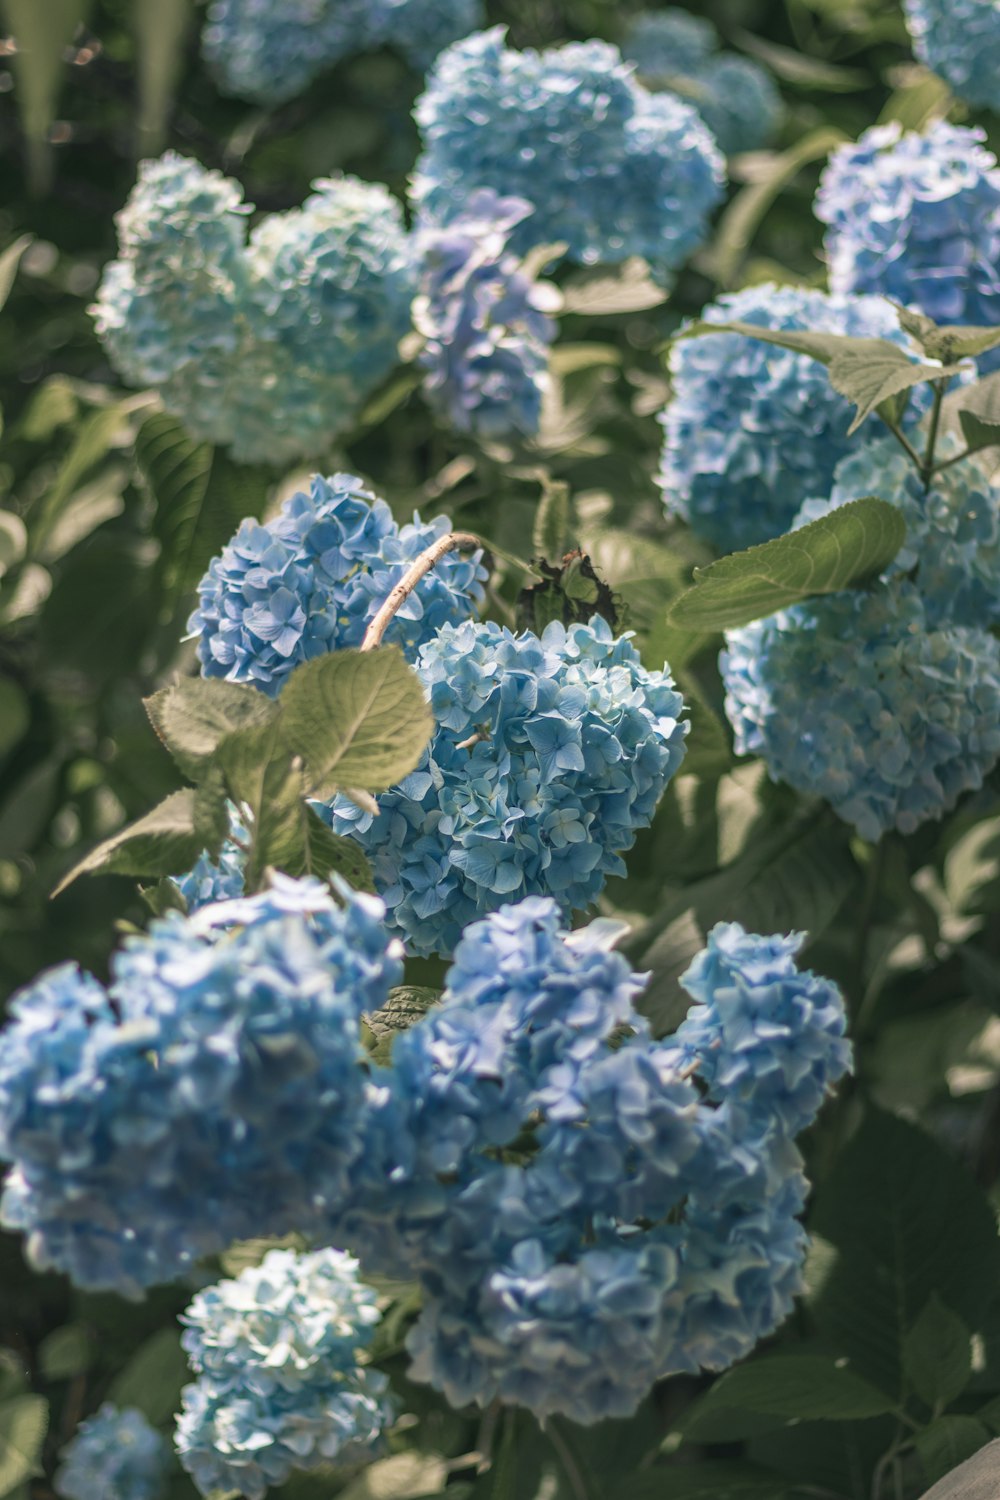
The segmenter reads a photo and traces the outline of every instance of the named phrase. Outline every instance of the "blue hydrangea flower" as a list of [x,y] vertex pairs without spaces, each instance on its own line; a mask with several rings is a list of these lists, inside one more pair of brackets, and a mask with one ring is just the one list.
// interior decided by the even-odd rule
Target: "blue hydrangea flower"
[[531,205],[517,198],[502,198],[488,188],[471,194],[465,209],[444,228],[423,228],[415,241],[422,268],[421,292],[413,307],[414,326],[427,341],[418,361],[427,371],[423,386],[429,402],[458,430],[489,439],[535,435],[539,428],[542,398],[548,382],[548,347],[556,333],[544,310],[556,307],[559,296],[529,277],[506,247],[512,230],[533,212]]
[[668,88],[693,105],[726,155],[765,147],[779,128],[783,111],[781,98],[770,72],[760,64],[742,56],[718,51],[719,37],[710,21],[673,8],[660,12],[638,14],[630,23],[622,51],[626,59],[635,62],[640,82],[652,89]]
[[278,878],[272,891],[157,920],[113,957],[109,992],[69,965],[45,974],[14,1001],[11,1021],[0,1037],[0,1156],[13,1163],[2,1201],[3,1223],[26,1232],[28,1257],[38,1266],[62,1269],[81,1287],[115,1289],[128,1296],[185,1272],[198,1259],[240,1238],[309,1229],[346,1190],[350,1166],[360,1151],[367,1100],[359,1030],[361,1012],[378,1008],[401,975],[399,948],[386,935],[381,902],[340,888],[338,905],[319,882]]
[[246,858],[245,847],[249,832],[242,823],[234,805],[228,804],[230,835],[223,845],[217,860],[213,861],[207,852],[203,853],[189,872],[172,878],[190,913],[204,906],[242,896],[244,892]]
[[942,324],[993,325],[1000,321],[1000,170],[981,129],[956,126],[939,119],[920,132],[902,133],[898,123],[871,128],[855,144],[837,148],[824,172],[816,202],[817,217],[829,227],[824,240],[834,292],[877,293],[918,309]]
[[256,1266],[199,1293],[181,1319],[187,1328],[181,1340],[200,1379],[184,1390],[176,1441],[181,1460],[203,1494],[234,1488],[251,1500],[263,1500],[269,1486],[283,1484],[294,1470],[308,1470],[332,1461],[345,1464],[374,1457],[392,1413],[385,1374],[359,1366],[359,1352],[368,1345],[380,1316],[374,1291],[359,1281],[357,1261],[337,1250],[323,1250],[309,1255],[274,1249]]
[[[375,498],[355,476],[337,474],[326,480],[314,475],[309,494],[298,492],[285,502],[276,518],[263,525],[248,518],[219,557],[213,560],[199,587],[199,603],[187,626],[196,637],[203,675],[252,684],[274,697],[297,665],[329,651],[360,645],[369,622],[417,556],[451,528],[446,516],[398,527],[386,502]],[[481,601],[485,573],[478,554],[447,554],[412,592],[387,629],[386,641],[398,643],[410,657],[444,625],[467,620]]]
[[[670,356],[672,397],[660,419],[665,436],[660,477],[666,511],[688,521],[697,535],[722,552],[735,551],[785,533],[805,500],[829,493],[836,465],[855,445],[847,436],[854,408],[832,389],[825,366],[812,359],[740,334],[713,334],[674,343]],[[881,298],[834,296],[803,288],[761,285],[722,297],[702,314],[709,323],[741,321],[784,330],[798,329],[887,339],[909,349],[893,308]],[[913,422],[926,405],[926,396],[918,395],[910,407]]]
[[777,1118],[791,1137],[813,1124],[829,1086],[847,1071],[852,1053],[845,1037],[844,1005],[836,986],[809,971],[799,972],[794,959],[804,940],[802,933],[764,939],[747,933],[738,923],[717,924],[709,934],[707,945],[681,977],[681,986],[697,1002],[674,1037],[697,1060],[699,1076],[718,1100],[736,1100],[751,1112]]
[[963,792],[979,787],[1000,756],[1000,641],[981,629],[947,625],[932,629],[918,591],[906,581],[812,599],[728,634],[720,665],[726,689],[726,706],[738,753],[763,756],[772,779],[785,781],[806,795],[821,796],[866,839],[875,840],[892,827],[905,834],[950,810]]
[[673,7],[660,11],[638,13],[629,21],[622,50],[623,57],[636,65],[638,75],[649,86],[673,78],[694,76],[719,48],[719,34],[710,19]]
[[159,1500],[165,1491],[171,1452],[166,1441],[138,1410],[105,1403],[95,1415],[81,1423],[74,1437],[63,1449],[60,1466],[54,1482],[55,1493],[65,1500]]
[[317,1382],[288,1391],[262,1373],[246,1380],[221,1381],[206,1376],[183,1389],[175,1443],[182,1464],[203,1496],[235,1492],[249,1500],[263,1500],[298,1471],[309,1471],[332,1463],[344,1467],[365,1463],[380,1454],[384,1429],[392,1414],[385,1396],[387,1376],[369,1368],[357,1370],[352,1381]]
[[959,98],[974,105],[996,111],[1000,108],[1000,31],[995,0],[904,0],[904,9],[915,52],[923,63],[947,82]]
[[[926,493],[912,462],[891,436],[868,442],[843,459],[837,467],[830,499],[806,502],[796,520],[796,525],[807,523],[852,500],[874,494],[898,506],[906,521],[906,541],[885,575],[910,574],[921,595],[927,621],[932,627],[949,623],[971,626],[986,626],[1000,622],[1000,491],[993,487],[975,459],[953,465],[937,474]],[[958,445],[941,444],[940,457],[944,457]]]
[[384,44],[393,46],[417,69],[424,72],[441,50],[453,41],[474,31],[483,21],[481,0],[212,0],[203,37],[203,53],[223,92],[267,105],[277,105],[303,92],[314,80],[344,58]]
[[662,792],[682,761],[686,725],[681,723],[682,701],[668,672],[647,672],[627,637],[615,641],[607,624],[596,615],[588,626],[551,624],[540,638],[529,631],[517,636],[493,623],[445,626],[422,648],[416,664],[437,723],[436,733],[418,768],[397,787],[380,796],[378,818],[340,797],[324,812],[336,831],[356,838],[368,856],[392,926],[415,954],[450,953],[467,924],[511,899],[530,894],[551,894],[566,913],[592,905],[609,875],[625,872],[620,855],[651,820]]
[[711,137],[692,107],[669,94],[651,95],[636,83],[616,48],[602,42],[573,43],[541,53],[506,49],[504,28],[496,27],[456,43],[439,57],[415,112],[425,146],[414,177],[413,194],[423,220],[444,225],[462,213],[472,191],[484,187],[534,203],[535,213],[515,228],[509,245],[518,255],[539,244],[565,242],[571,259],[588,264],[644,256],[659,276],[668,279],[705,237],[709,216],[722,197],[723,163]]
[[240,461],[282,464],[324,452],[397,362],[399,340],[409,329],[416,268],[400,205],[384,187],[348,177],[318,181],[302,208],[262,219],[247,238],[248,213],[238,184],[172,152],[140,166],[138,182],[117,220],[121,254],[106,269],[93,310],[97,331],[115,368],[129,384],[155,386],[168,410],[180,418],[193,437],[229,447]]
[[275,1248],[267,1253],[259,1265],[246,1268],[234,1279],[220,1281],[198,1293],[180,1319],[186,1328],[181,1341],[194,1371],[219,1378],[244,1377],[252,1370],[260,1370],[284,1389],[294,1390],[317,1379],[354,1372],[359,1349],[367,1346],[380,1316],[374,1291],[359,1280],[357,1261],[341,1251],[325,1249],[308,1255]]
[[[529,898],[468,927],[456,952],[442,1003],[395,1040],[389,1067],[372,1074],[379,1103],[369,1114],[367,1146],[354,1168],[355,1194],[335,1230],[360,1246],[363,1262],[389,1275],[417,1277],[424,1307],[408,1339],[413,1378],[431,1383],[455,1406],[501,1400],[585,1422],[631,1414],[657,1378],[672,1373],[722,1367],[746,1353],[785,1316],[800,1285],[806,1240],[798,1223],[806,1189],[792,1135],[850,1061],[843,1034],[843,1003],[835,988],[794,968],[794,941],[743,935],[730,953],[730,971],[756,1027],[747,1046],[731,1007],[718,953],[705,954],[704,990],[725,1013],[724,1058],[697,1007],[684,1035],[656,1042],[633,1006],[644,981],[610,950],[614,924],[600,922],[568,935],[552,899]],[[708,1052],[703,1093],[690,1077]],[[743,1064],[753,1068],[756,1089],[747,1089]]]

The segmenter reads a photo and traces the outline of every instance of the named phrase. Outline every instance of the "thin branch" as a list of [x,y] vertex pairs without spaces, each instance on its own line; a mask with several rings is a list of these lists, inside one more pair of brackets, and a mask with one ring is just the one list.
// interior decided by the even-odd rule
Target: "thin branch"
[[882,418],[885,425],[903,448],[914,465],[921,474],[923,473],[923,459],[904,434],[898,427]]
[[480,539],[471,533],[455,532],[444,535],[418,557],[401,580],[391,591],[368,627],[360,649],[365,652],[374,649],[381,644],[389,624],[418,584],[443,556],[452,551],[466,551],[478,549],[482,546]]
[[927,443],[924,459],[921,465],[921,477],[925,492],[929,490],[934,470],[934,461],[942,408],[947,382],[938,380],[934,382],[934,397],[930,419]]

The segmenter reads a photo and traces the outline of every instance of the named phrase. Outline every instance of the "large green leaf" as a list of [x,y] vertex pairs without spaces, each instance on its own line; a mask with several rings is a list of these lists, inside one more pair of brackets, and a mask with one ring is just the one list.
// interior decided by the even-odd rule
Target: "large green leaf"
[[295,669],[282,692],[282,731],[286,744],[306,761],[309,790],[313,795],[326,798],[345,788],[358,787],[368,791],[381,791],[403,779],[416,766],[435,725],[418,678],[397,646],[384,646],[370,652],[342,651],[320,657]]
[[244,728],[270,723],[278,717],[278,705],[261,692],[249,686],[211,679],[187,678],[143,701],[154,729],[183,772],[195,781],[203,773],[223,738]]
[[790,1420],[857,1421],[882,1416],[895,1410],[896,1401],[831,1356],[789,1355],[749,1361],[722,1375],[705,1395],[686,1413],[681,1427],[687,1439],[715,1441],[725,1438],[725,1418],[730,1415],[748,1412],[774,1418],[777,1426]]
[[[974,1417],[958,1414],[949,1414],[938,1418],[916,1435],[915,1444],[923,1468],[926,1481],[931,1484],[942,1479],[977,1453],[990,1441],[990,1431]],[[963,1490],[955,1487],[955,1500],[963,1500]],[[990,1500],[997,1492],[994,1487]],[[996,1473],[994,1469],[993,1480],[995,1485]]]
[[668,613],[668,623],[686,629],[712,631],[738,627],[810,597],[865,584],[884,570],[896,555],[906,535],[902,513],[885,501],[864,497],[847,504],[789,534],[724,558],[695,573],[696,584],[674,602]]
[[52,532],[85,476],[120,441],[129,417],[148,398],[139,396],[99,408],[90,414],[81,426],[50,487],[33,506],[27,517],[32,550],[36,553],[44,552]]
[[48,1402],[38,1395],[19,1395],[0,1404],[0,1497],[8,1496],[27,1480],[42,1473],[41,1462],[42,1450],[48,1426]]
[[164,1327],[151,1335],[117,1375],[109,1390],[109,1399],[121,1405],[138,1408],[154,1426],[169,1421],[178,1409],[181,1388],[192,1376],[175,1327]]
[[958,1161],[918,1127],[871,1108],[856,1134],[840,1154],[829,1177],[819,1188],[810,1227],[836,1250],[812,1291],[812,1310],[828,1340],[851,1359],[855,1368],[887,1392],[902,1393],[907,1336],[934,1295],[976,1333],[1000,1281],[1000,1241],[991,1204]]
[[794,1489],[778,1473],[738,1460],[712,1460],[706,1461],[657,1466],[640,1473],[630,1474],[612,1492],[610,1500],[780,1500]]
[[947,1406],[963,1391],[972,1374],[972,1345],[970,1333],[963,1320],[934,1293],[905,1337],[903,1347],[904,1372],[911,1387],[928,1407]]
[[[991,1443],[944,1477],[923,1496],[921,1500],[996,1500],[997,1490],[996,1483],[1000,1465],[1000,1438]],[[953,1432],[951,1442],[955,1442]]]
[[223,453],[207,444],[194,442],[176,419],[160,411],[145,419],[136,438],[136,460],[157,505],[153,527],[162,548],[160,565],[165,591],[175,600],[196,587],[211,559],[226,545],[245,518],[262,516],[269,492],[269,480],[261,471],[237,465]]
[[217,806],[194,789],[187,788],[171,794],[149,813],[100,844],[73,867],[51,893],[56,897],[82,874],[115,874],[142,877],[180,874],[193,865],[203,850],[212,848],[216,853],[226,830],[225,813],[220,799]]

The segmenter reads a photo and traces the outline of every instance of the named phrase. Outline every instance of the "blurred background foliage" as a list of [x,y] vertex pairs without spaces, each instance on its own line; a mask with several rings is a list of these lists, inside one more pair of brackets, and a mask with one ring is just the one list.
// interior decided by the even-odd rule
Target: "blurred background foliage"
[[[572,1435],[577,1461],[606,1498],[812,1495],[864,1500],[913,1495],[1000,1430],[1000,1302],[995,1226],[1000,1164],[1000,782],[997,775],[946,823],[865,847],[826,811],[768,783],[761,764],[733,761],[709,639],[682,639],[664,624],[665,602],[685,586],[700,552],[684,529],[664,524],[655,484],[666,337],[719,291],[766,279],[820,284],[824,276],[811,200],[825,154],[878,119],[917,125],[936,113],[969,116],[912,57],[896,0],[713,0],[694,9],[714,20],[727,46],[766,61],[781,84],[787,114],[776,146],[732,160],[730,201],[667,304],[650,306],[617,276],[571,273],[543,433],[525,446],[482,449],[436,425],[405,368],[390,379],[328,464],[362,474],[400,517],[443,510],[507,550],[526,553],[544,480],[569,484],[573,533],[609,582],[650,666],[669,656],[695,709],[690,757],[605,905],[634,919],[631,955],[652,972],[651,1003],[662,1028],[679,1020],[676,979],[715,919],[738,919],[758,931],[808,929],[810,964],[846,986],[859,1071],[810,1140],[815,1248],[807,1306],[777,1338],[784,1352],[842,1354],[881,1388],[898,1391],[921,1317],[921,1359],[940,1369],[949,1334],[960,1350],[949,1384],[917,1393],[919,1441],[889,1413],[814,1420],[800,1402],[752,1397],[735,1384],[671,1381],[633,1422]],[[182,638],[196,577],[245,514],[264,514],[298,479],[242,470],[205,447],[192,452],[199,501],[171,508],[136,459],[136,436],[156,401],[119,388],[86,311],[115,244],[114,216],[134,182],[136,155],[169,146],[238,177],[262,212],[298,205],[314,177],[346,170],[403,191],[418,148],[410,111],[421,81],[388,51],[342,63],[292,103],[268,112],[220,97],[198,57],[202,7],[174,0],[6,0],[0,13],[19,44],[0,44],[0,247],[10,247],[0,270],[0,375],[4,426],[0,459],[0,998],[47,966],[71,957],[102,974],[120,924],[145,921],[134,881],[79,880],[53,902],[48,893],[88,847],[145,811],[178,783],[140,700],[194,661]],[[29,1274],[16,1239],[0,1235],[0,1496],[46,1496],[55,1454],[82,1414],[118,1394],[167,1424],[186,1372],[172,1319],[190,1293],[166,1289],[138,1307],[72,1292],[61,1279]],[[405,1308],[386,1327],[383,1355],[419,1420],[382,1479],[347,1483],[349,1500],[439,1493],[486,1498],[493,1480],[462,1464],[476,1427],[401,1378]],[[633,7],[614,0],[494,0],[488,10],[520,46],[620,34]],[[565,1482],[526,1416],[508,1431],[525,1496],[559,1497]],[[522,575],[500,561],[488,612],[510,622]],[[338,1486],[323,1477],[290,1485],[290,1497],[331,1496]],[[944,1334],[923,1318],[936,1297],[953,1321]],[[684,1465],[648,1467],[662,1450]]]

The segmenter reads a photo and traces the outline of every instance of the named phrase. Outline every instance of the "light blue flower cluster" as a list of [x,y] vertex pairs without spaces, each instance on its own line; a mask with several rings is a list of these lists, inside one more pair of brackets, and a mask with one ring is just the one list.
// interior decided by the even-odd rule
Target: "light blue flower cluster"
[[904,0],[904,8],[915,51],[920,60],[947,82],[959,98],[974,105],[994,110],[1000,109],[1000,21],[995,0]]
[[[249,683],[274,697],[288,675],[298,664],[333,650],[360,645],[369,621],[418,555],[451,527],[446,517],[398,527],[386,502],[373,496],[356,477],[339,473],[326,480],[314,475],[309,494],[297,493],[287,500],[276,518],[263,525],[248,518],[219,557],[213,560],[199,587],[199,603],[187,626],[196,638],[203,675]],[[484,574],[480,553],[461,555],[447,554],[407,597],[385,635],[411,656],[443,626],[467,620],[481,601]]]
[[203,853],[189,872],[172,878],[189,912],[193,912],[204,906],[237,898],[244,894],[247,830],[240,820],[235,805],[228,803],[229,836],[224,843],[217,859],[213,860],[207,852]]
[[462,213],[472,191],[483,187],[532,202],[536,211],[514,229],[510,247],[518,254],[540,244],[566,242],[570,258],[588,264],[644,256],[661,279],[678,269],[705,236],[709,216],[722,197],[723,163],[711,137],[693,107],[668,94],[651,95],[636,83],[616,48],[603,42],[572,43],[543,53],[506,49],[504,28],[497,27],[462,40],[440,55],[415,112],[425,146],[416,168],[413,192],[422,219],[444,225]]
[[451,953],[465,925],[508,900],[531,894],[554,895],[565,914],[592,905],[609,875],[625,873],[620,855],[651,820],[659,799],[683,758],[686,725],[681,722],[682,700],[668,672],[647,672],[627,637],[615,640],[608,625],[596,615],[588,625],[550,624],[540,638],[530,632],[516,635],[494,623],[446,625],[421,649],[416,665],[436,720],[436,733],[418,768],[397,787],[379,796],[377,818],[340,796],[323,813],[337,832],[356,838],[368,856],[392,926],[414,954]]
[[[954,464],[937,474],[926,492],[914,464],[891,436],[868,442],[839,462],[829,499],[806,502],[795,523],[805,524],[850,501],[874,494],[900,509],[906,521],[906,540],[884,577],[909,574],[920,593],[927,622],[933,627],[949,623],[985,627],[1000,622],[1000,495],[974,458]],[[939,455],[944,458],[957,444],[941,444]]]
[[281,464],[327,451],[333,436],[353,419],[373,389],[395,366],[399,340],[408,332],[417,272],[400,205],[384,187],[348,177],[318,181],[302,208],[262,219],[246,239],[249,208],[235,182],[171,152],[141,166],[137,185],[117,219],[121,255],[106,268],[93,312],[98,333],[116,369],[129,384],[156,387],[167,409],[180,418],[194,437],[229,447],[241,461]]
[[[805,500],[829,493],[836,465],[854,446],[848,435],[854,409],[831,387],[825,367],[817,361],[740,334],[714,334],[675,342],[670,357],[672,397],[660,419],[665,431],[660,481],[667,513],[687,520],[697,535],[723,552],[735,551],[785,533]],[[761,285],[722,297],[702,314],[711,323],[742,321],[765,327],[889,339],[909,350],[892,306],[881,298],[839,296],[802,288]],[[913,421],[927,402],[920,393],[911,404]]]
[[816,202],[816,214],[828,227],[825,243],[834,292],[878,293],[919,309],[940,323],[988,326],[1000,322],[1000,170],[981,129],[956,126],[939,119],[921,133],[903,132],[897,123],[871,128],[856,143],[837,148],[824,172]]
[[737,54],[718,51],[719,37],[710,21],[670,7],[663,11],[640,13],[629,23],[622,51],[625,58],[635,63],[639,79],[648,89],[670,89],[693,104],[726,155],[767,146],[780,125],[783,110],[781,98],[770,72],[762,65]]
[[270,1487],[285,1483],[293,1471],[369,1460],[377,1453],[383,1429],[393,1419],[385,1374],[359,1365],[359,1353],[369,1343],[379,1316],[374,1292],[358,1280],[356,1260],[333,1249],[302,1255],[289,1250],[271,1250],[259,1265],[199,1293],[181,1319],[187,1326],[182,1343],[199,1378],[183,1392],[176,1442],[181,1461],[203,1495],[234,1490],[251,1500],[263,1500]]
[[[414,1378],[431,1383],[455,1406],[501,1400],[586,1423],[631,1413],[661,1375],[723,1366],[745,1353],[786,1315],[800,1284],[806,1238],[796,1220],[806,1190],[793,1135],[812,1120],[826,1091],[849,1066],[842,1002],[834,986],[794,968],[794,941],[749,937],[736,927],[719,929],[683,983],[700,1002],[685,1037],[656,1042],[632,1005],[643,983],[608,946],[607,923],[567,935],[553,900],[530,898],[469,927],[455,955],[442,1005],[396,1039],[387,1078],[372,1080],[377,1097],[366,1149],[355,1166],[355,1194],[337,1229],[360,1246],[363,1263],[420,1280],[424,1307],[408,1341]],[[689,1076],[705,1065],[710,1097]]]
[[726,689],[726,711],[734,730],[737,752],[764,756],[770,775],[807,794],[824,797],[864,838],[875,840],[892,827],[905,834],[952,808],[962,793],[979,787],[1000,756],[1000,641],[985,630],[949,624],[932,625],[917,587],[898,577],[866,591],[850,591],[807,601],[728,634],[720,665]]
[[422,269],[421,292],[413,307],[414,326],[427,342],[418,362],[427,370],[423,387],[431,405],[457,429],[489,440],[538,433],[542,399],[548,380],[548,347],[556,333],[547,311],[558,307],[558,294],[531,278],[507,247],[511,231],[533,212],[531,205],[517,198],[500,198],[491,188],[472,193],[464,209],[444,228],[425,227],[417,235],[416,246]]
[[105,1403],[95,1415],[81,1423],[75,1435],[62,1451],[60,1467],[54,1481],[55,1493],[65,1500],[159,1500],[165,1492],[171,1452],[165,1438],[151,1426],[140,1411]]
[[778,1117],[788,1135],[795,1136],[815,1120],[831,1079],[842,1075],[850,1065],[850,1045],[845,1039],[845,1014],[838,992],[829,982],[796,968],[795,956],[803,945],[803,934],[765,938],[747,935],[739,924],[719,924],[710,933],[707,947],[694,959],[683,979],[684,988],[697,1001],[673,1039],[698,1063],[698,1073],[716,1100],[737,1102],[751,1114]]
[[109,990],[68,964],[44,974],[13,1002],[11,1022],[0,1036],[0,1156],[13,1164],[1,1202],[3,1223],[25,1232],[32,1263],[66,1271],[78,1285],[138,1296],[149,1284],[171,1279],[235,1239],[309,1229],[345,1191],[349,1167],[361,1149],[361,1119],[367,1107],[359,1030],[361,1012],[378,1008],[401,975],[399,948],[386,935],[381,902],[340,887],[338,905],[321,883],[277,877],[271,891],[156,921],[114,956]]
[[279,104],[301,93],[318,77],[346,57],[387,44],[397,49],[417,70],[424,71],[444,47],[475,30],[483,22],[482,0],[213,0],[203,35],[203,52],[223,92],[267,105]]

